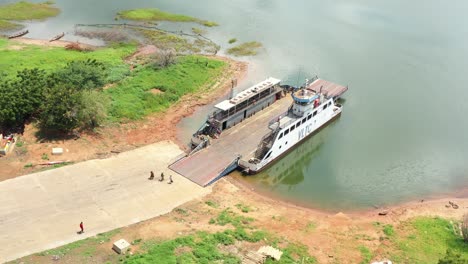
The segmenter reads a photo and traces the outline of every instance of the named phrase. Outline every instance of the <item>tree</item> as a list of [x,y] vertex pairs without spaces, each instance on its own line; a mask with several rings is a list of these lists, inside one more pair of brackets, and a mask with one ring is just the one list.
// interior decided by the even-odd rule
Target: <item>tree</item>
[[150,57],[151,63],[150,65],[157,69],[167,67],[176,62],[176,52],[173,50],[160,50]]
[[41,128],[48,129],[59,130],[65,132],[69,132],[78,127],[80,123],[78,115],[81,107],[81,93],[75,88],[58,84],[47,90],[41,113],[39,119]]
[[81,127],[86,128],[94,128],[100,126],[107,116],[107,109],[110,103],[109,99],[104,93],[97,91],[81,91],[81,99],[80,108],[78,112],[78,118]]
[[461,254],[450,249],[447,249],[446,254],[442,259],[439,259],[438,264],[468,264],[468,260],[464,258],[462,258]]
[[48,77],[44,71],[34,68],[36,69],[25,69],[17,73],[16,79],[8,80],[4,77],[0,78],[0,124],[3,126],[15,126],[23,124],[28,117],[37,115],[42,104],[44,96],[44,91],[48,84]]
[[106,82],[107,75],[105,65],[95,60],[89,59],[85,61],[73,61],[68,63],[64,69],[60,70],[53,74],[55,81],[63,84],[69,86],[75,87],[80,90],[90,90],[100,88],[102,88]]

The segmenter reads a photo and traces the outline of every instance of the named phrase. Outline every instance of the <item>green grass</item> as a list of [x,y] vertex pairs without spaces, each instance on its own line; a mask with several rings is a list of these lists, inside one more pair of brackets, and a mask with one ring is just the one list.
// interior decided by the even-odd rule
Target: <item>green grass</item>
[[143,21],[159,21],[182,22],[191,22],[198,23],[205,26],[210,27],[217,26],[218,24],[214,22],[210,21],[203,20],[196,18],[184,15],[178,14],[174,14],[167,12],[162,11],[158,9],[150,8],[144,9],[138,9],[126,10],[118,12],[117,17],[130,20]]
[[219,206],[219,204],[213,201],[209,200],[204,203],[209,206],[214,208],[218,208]]
[[192,39],[180,36],[175,34],[171,34],[163,31],[154,30],[150,30],[138,29],[148,40],[152,44],[162,49],[173,49],[179,53],[202,53],[200,52],[212,53],[218,47],[215,43],[208,41],[204,39],[197,39],[199,38]]
[[236,204],[236,207],[244,213],[247,213],[251,211],[253,209],[251,208],[247,205],[242,204],[240,203],[241,204]]
[[23,27],[24,26],[14,23],[4,20],[0,20],[0,31],[4,31],[18,29]]
[[372,254],[370,250],[367,247],[363,246],[359,246],[358,248],[361,253],[363,260],[359,263],[364,264],[370,263],[370,262],[372,258]]
[[385,225],[383,228],[383,231],[385,235],[390,236],[392,236],[395,232],[393,228],[393,226],[388,224],[389,225]]
[[7,20],[18,20],[43,19],[50,17],[53,17],[59,14],[60,10],[58,8],[51,6],[51,2],[39,3],[32,3],[24,1],[19,1],[21,2],[12,3],[4,5],[0,5],[0,18]]
[[276,238],[276,240],[273,244],[274,247],[278,248],[283,251],[280,261],[276,261],[270,258],[266,260],[265,264],[297,264],[295,263],[302,264],[314,264],[318,262],[314,257],[309,255],[307,246],[299,243],[288,242],[286,247],[278,247],[279,242],[285,243],[280,238]]
[[97,234],[96,236],[73,242],[69,244],[53,249],[44,251],[40,253],[37,253],[37,255],[44,256],[50,255],[51,256],[55,255],[62,256],[66,255],[71,252],[77,249],[83,248],[83,255],[88,257],[96,252],[96,247],[102,242],[109,242],[111,237],[112,237],[120,232],[120,229],[117,229],[104,233]]
[[397,263],[406,263],[423,264],[437,263],[439,259],[445,256],[446,250],[450,248],[462,254],[464,258],[468,258],[468,244],[464,243],[462,238],[454,234],[453,226],[448,220],[440,218],[419,217],[403,223],[402,223],[388,239],[391,244],[383,244],[381,252],[386,252],[385,256]]
[[236,38],[232,38],[230,39],[229,39],[228,43],[231,44],[236,42],[238,40]]
[[[62,48],[50,48],[32,45],[24,45],[18,42],[0,39],[0,71],[10,77],[15,76],[17,71],[27,68],[37,68],[42,69],[48,72],[52,72],[64,67],[67,63],[73,60],[78,60],[95,59],[100,62],[104,63],[109,74],[109,78],[113,77],[112,81],[116,81],[124,77],[128,74],[128,65],[124,64],[123,58],[131,54],[136,50],[136,46],[132,44],[118,45],[108,48],[103,48],[88,52],[82,52],[66,50]],[[24,47],[20,50],[13,50],[8,48],[14,45]]]
[[206,31],[202,29],[194,27],[193,26],[192,31],[193,33],[201,35],[206,34]]
[[246,42],[238,45],[227,50],[227,53],[236,56],[252,56],[257,54],[258,53],[258,49],[262,47],[262,44],[258,42],[254,41],[250,42]]
[[241,216],[236,214],[229,208],[228,208],[224,210],[214,219],[213,223],[223,226],[229,224],[237,228],[249,227],[247,225],[255,220],[253,218]]
[[[203,88],[211,85],[215,78],[220,75],[225,67],[226,63],[218,60],[213,60],[198,56],[186,56],[178,59],[178,62],[166,68],[155,70],[149,67],[139,69],[134,71],[131,76],[119,83],[114,87],[105,91],[109,95],[112,100],[111,108],[109,112],[111,120],[129,119],[132,120],[139,119],[150,113],[165,111],[172,104],[185,94],[198,92]],[[149,91],[155,87],[164,93],[154,94]]]

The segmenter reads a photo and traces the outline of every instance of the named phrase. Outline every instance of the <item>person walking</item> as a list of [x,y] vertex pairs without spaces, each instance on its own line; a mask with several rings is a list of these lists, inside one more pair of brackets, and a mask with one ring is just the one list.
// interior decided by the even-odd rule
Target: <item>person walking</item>
[[164,181],[164,174],[162,171],[161,176],[162,177],[158,180],[161,182]]
[[173,175],[170,175],[168,184],[172,184],[173,183],[172,176]]
[[152,170],[150,173],[150,177],[147,179],[152,180],[154,179],[154,174]]
[[80,234],[84,233],[84,227],[83,222],[80,222],[80,226],[79,224],[80,230],[81,228]]

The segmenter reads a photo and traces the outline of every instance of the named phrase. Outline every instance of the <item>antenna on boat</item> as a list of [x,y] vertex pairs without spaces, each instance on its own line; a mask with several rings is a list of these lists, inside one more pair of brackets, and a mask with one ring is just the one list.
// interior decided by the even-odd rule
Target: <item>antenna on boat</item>
[[296,85],[296,86],[298,90],[301,86],[300,85],[300,80],[299,82],[300,78],[300,75],[302,70],[302,66],[299,70],[297,78]]
[[237,79],[233,78],[231,81],[231,90],[229,98],[229,100],[233,98],[234,96],[234,87],[238,86],[237,85]]

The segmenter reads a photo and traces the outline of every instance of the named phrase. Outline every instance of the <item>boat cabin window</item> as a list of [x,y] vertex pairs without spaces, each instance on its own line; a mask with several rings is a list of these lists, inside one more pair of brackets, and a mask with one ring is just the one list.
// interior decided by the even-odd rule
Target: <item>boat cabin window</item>
[[324,110],[326,109],[328,105],[326,103],[323,107],[323,111]]
[[283,137],[283,133],[280,133],[278,139],[281,139]]
[[304,124],[307,119],[308,118],[303,118],[301,122],[301,124]]
[[289,129],[286,129],[284,132],[285,137],[289,132]]
[[270,156],[272,152],[271,151],[266,155],[265,159],[268,159]]
[[329,107],[331,104],[331,100],[328,104]]
[[318,111],[314,111],[313,114],[313,116],[316,116],[317,112]]
[[310,120],[312,116],[312,114],[310,114],[307,116],[307,120]]
[[296,128],[296,124],[293,124],[290,129],[290,131],[292,131]]

